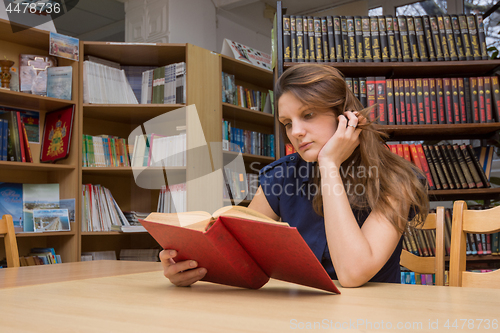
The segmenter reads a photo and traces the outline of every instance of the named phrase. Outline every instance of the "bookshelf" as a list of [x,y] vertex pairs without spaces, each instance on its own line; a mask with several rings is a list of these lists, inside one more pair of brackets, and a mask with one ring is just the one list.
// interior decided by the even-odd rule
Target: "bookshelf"
[[[249,89],[257,91],[266,92],[273,89],[274,82],[272,72],[253,65],[242,62],[224,55],[220,55],[220,67],[222,72],[235,76],[235,83]],[[266,134],[275,134],[275,115],[227,103],[223,103],[221,99],[219,101],[222,109],[222,118],[230,123],[233,128],[239,128],[246,130],[254,131]],[[275,157],[257,155],[248,153],[242,153],[244,163],[246,172],[255,174],[259,170],[276,159]],[[227,164],[239,154],[237,152],[229,151],[223,151],[223,165]],[[229,199],[224,199],[224,205],[230,205],[236,201]],[[242,200],[239,205],[248,206],[251,200]]]
[[[494,75],[496,71],[500,69],[500,60],[473,60],[467,61],[405,62],[326,62],[322,63],[336,68],[342,72],[345,77],[355,77],[382,76],[386,78],[424,78],[484,76]],[[460,139],[461,140],[470,140],[474,139],[485,140],[497,137],[500,126],[500,122],[486,123],[441,124],[411,125],[377,125],[377,127],[389,135],[388,141],[413,141],[422,140],[435,141]],[[500,198],[500,188],[489,188],[460,189],[446,190],[429,190],[429,200],[434,201],[440,201],[494,199]],[[286,70],[298,64],[303,64],[304,62],[284,62],[283,17],[287,10],[282,7],[282,1],[277,2],[277,27],[275,36],[277,57],[277,64],[275,70],[275,81]],[[491,266],[498,266],[498,256],[486,255],[467,256],[467,261],[476,262],[482,262]],[[284,156],[284,144],[279,136],[276,137],[279,156]]]
[[[78,62],[58,57],[58,66],[72,66],[73,70],[72,85],[72,100],[64,100],[5,90],[0,90],[0,105],[20,109],[35,111],[39,112],[39,136],[41,140],[45,115],[48,112],[75,105],[75,116],[71,138],[72,148],[67,159],[58,161],[54,164],[40,163],[40,143],[29,142],[34,163],[13,162],[5,161],[0,162],[0,182],[41,184],[46,183],[60,183],[60,199],[68,199],[75,198],[78,203],[79,193],[79,172],[80,152],[77,148],[79,140],[79,134],[76,128],[80,127],[78,102],[79,98],[78,84],[79,80],[78,71]],[[4,57],[15,62],[14,66],[19,68],[19,53],[49,56],[49,32],[31,28],[16,33],[12,32],[11,23],[5,20],[0,20],[0,48]],[[53,247],[60,256],[64,262],[77,261],[79,257],[77,254],[79,246],[78,221],[71,224],[71,231],[66,232],[20,233],[16,235],[20,255],[26,255],[34,247]],[[1,238],[0,243],[0,257],[5,257],[3,242]],[[80,215],[79,205],[76,205],[75,210],[76,217]]]

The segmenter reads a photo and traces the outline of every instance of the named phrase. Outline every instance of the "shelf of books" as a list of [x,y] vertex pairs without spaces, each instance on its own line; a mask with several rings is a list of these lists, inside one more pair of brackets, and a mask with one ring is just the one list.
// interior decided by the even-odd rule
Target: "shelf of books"
[[273,100],[273,72],[221,55],[222,105],[222,117],[224,178],[226,185],[224,193],[224,205],[248,205],[258,187],[257,174],[261,168],[275,160],[275,147],[274,128],[275,124]]
[[[0,62],[2,69],[2,86],[0,93],[0,207],[2,214],[13,214],[20,257],[27,256],[41,249],[50,250],[64,262],[77,260],[78,239],[77,235],[78,223],[76,218],[80,213],[79,206],[75,204],[78,199],[79,163],[80,154],[77,148],[79,139],[77,129],[80,124],[78,118],[78,61],[49,55],[49,32],[31,28],[14,32],[10,22],[0,19],[0,47],[3,51],[3,58]],[[0,244],[0,259],[5,256],[4,246]]]
[[81,49],[82,96],[81,101],[82,108],[80,134],[81,149],[82,201],[84,209],[80,231],[82,256],[99,251],[114,252],[117,256],[122,249],[152,249],[160,247],[138,222],[139,218],[144,218],[151,212],[214,211],[222,205],[222,175],[218,175],[212,167],[211,158],[215,160],[222,155],[222,140],[219,56],[201,48],[188,44],[164,44],[140,45],[121,43],[83,42]]

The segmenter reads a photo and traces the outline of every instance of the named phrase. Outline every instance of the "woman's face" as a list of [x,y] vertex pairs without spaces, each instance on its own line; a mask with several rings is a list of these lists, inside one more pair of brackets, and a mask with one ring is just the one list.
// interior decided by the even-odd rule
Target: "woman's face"
[[303,104],[291,92],[286,92],[278,100],[279,120],[285,127],[287,136],[295,149],[305,161],[310,162],[317,161],[318,154],[322,148],[333,135],[337,128],[337,120],[335,114],[331,109],[325,108],[324,109],[311,107]]

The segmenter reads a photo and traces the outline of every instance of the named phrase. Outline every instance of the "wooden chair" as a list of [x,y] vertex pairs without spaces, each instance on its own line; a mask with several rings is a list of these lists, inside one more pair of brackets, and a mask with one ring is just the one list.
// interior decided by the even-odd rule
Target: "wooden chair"
[[19,255],[14,227],[13,220],[11,215],[4,215],[0,221],[0,235],[4,235],[5,251],[6,251],[7,265],[9,267],[19,267],[20,265]]
[[463,201],[455,201],[453,208],[453,214],[451,240],[451,247],[449,285],[454,286],[486,288],[500,288],[500,270],[486,273],[477,273],[465,271],[466,267],[466,233],[492,233],[500,231],[500,207],[497,207],[485,210],[467,210],[467,204]]
[[437,207],[436,213],[430,213],[421,229],[436,229],[436,257],[423,257],[417,256],[405,250],[402,251],[400,259],[400,265],[407,268],[412,271],[422,274],[435,274],[435,286],[444,286],[444,276],[445,264],[444,257],[445,253],[444,244],[444,207]]

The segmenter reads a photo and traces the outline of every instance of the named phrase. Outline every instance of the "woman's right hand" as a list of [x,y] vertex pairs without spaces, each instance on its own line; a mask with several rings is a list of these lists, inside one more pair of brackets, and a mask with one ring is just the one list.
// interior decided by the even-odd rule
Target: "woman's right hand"
[[177,255],[177,251],[173,250],[164,250],[160,252],[159,257],[163,266],[164,272],[165,277],[169,279],[171,283],[177,286],[189,286],[194,283],[201,279],[206,275],[207,271],[205,268],[196,268],[198,264],[193,260],[189,260],[178,262],[177,263],[172,259]]

